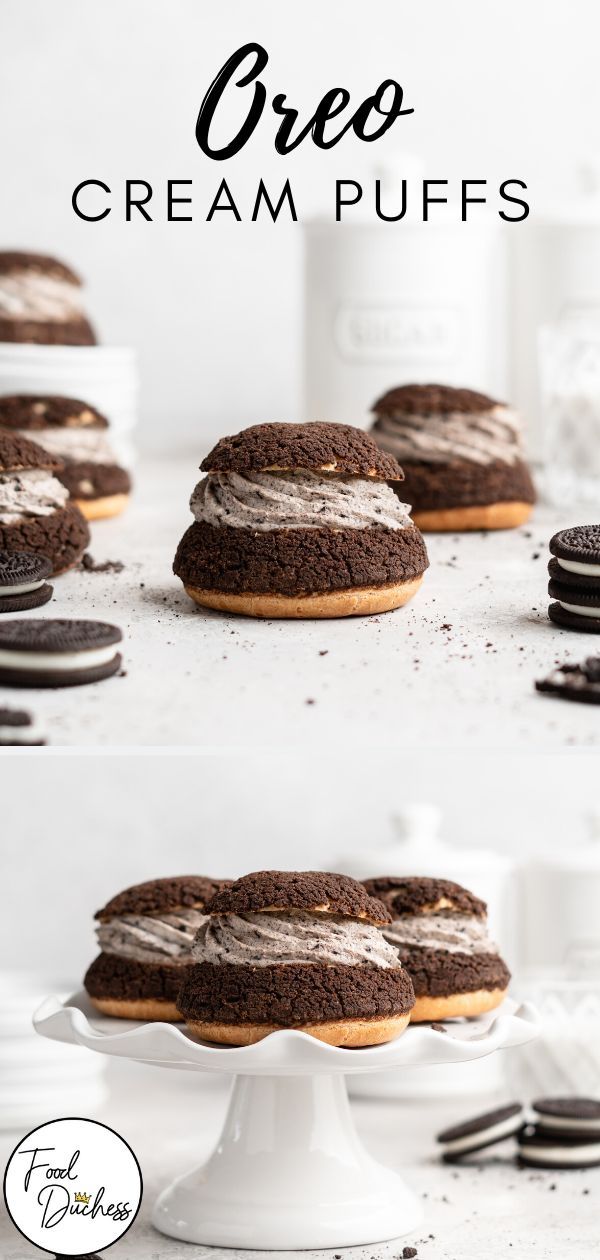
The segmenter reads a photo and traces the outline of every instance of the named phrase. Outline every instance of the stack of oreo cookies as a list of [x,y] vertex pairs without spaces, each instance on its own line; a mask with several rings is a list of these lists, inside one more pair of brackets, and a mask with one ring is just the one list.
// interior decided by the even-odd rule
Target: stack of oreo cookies
[[552,556],[548,568],[550,579],[547,591],[554,601],[549,607],[548,614],[551,620],[561,627],[587,633],[600,633],[600,525],[574,526],[554,535],[549,545]]
[[516,1139],[517,1145],[516,1157],[520,1166],[557,1170],[582,1169],[600,1165],[600,1100],[573,1097],[538,1099],[531,1104],[529,1121],[521,1104],[515,1102],[470,1119],[445,1130],[438,1135],[437,1140],[442,1149],[442,1159],[448,1163],[457,1163],[470,1156],[511,1139]]

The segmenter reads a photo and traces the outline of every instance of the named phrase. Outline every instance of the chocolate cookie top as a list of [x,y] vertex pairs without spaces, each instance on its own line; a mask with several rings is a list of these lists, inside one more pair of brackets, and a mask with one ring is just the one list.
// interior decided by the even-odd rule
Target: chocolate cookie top
[[4,587],[16,587],[45,580],[52,574],[52,564],[47,557],[28,552],[0,552],[0,596]]
[[395,457],[379,449],[374,440],[368,433],[347,425],[323,422],[311,422],[306,424],[272,423],[252,426],[235,435],[223,437],[201,463],[201,471],[210,472],[292,471],[299,469],[376,479],[402,481],[404,475]]
[[32,271],[58,279],[80,286],[81,281],[78,275],[67,265],[54,257],[32,252],[16,251],[0,251],[0,275],[14,274],[23,271]]
[[38,469],[54,472],[60,472],[64,466],[62,461],[41,448],[38,444],[8,431],[0,428],[0,472],[14,472]]
[[372,410],[375,414],[402,413],[408,415],[425,415],[454,413],[475,414],[505,405],[482,393],[469,389],[436,384],[410,384],[391,389],[374,403]]
[[251,873],[237,880],[216,894],[206,907],[208,913],[217,914],[299,910],[340,915],[371,922],[376,925],[385,925],[391,921],[391,917],[381,902],[367,894],[364,886],[347,876],[317,871],[296,872],[288,871],[262,871]]
[[445,912],[485,917],[487,910],[486,903],[458,884],[452,881],[427,877],[404,877],[382,876],[364,880],[364,886],[369,894],[380,898],[395,916]]
[[543,1115],[564,1120],[600,1122],[600,1100],[581,1097],[574,1097],[570,1098],[546,1098],[534,1100],[531,1105],[533,1110]]
[[217,891],[227,885],[229,881],[191,875],[150,880],[131,887],[121,892],[111,899],[103,909],[96,912],[95,919],[104,920],[127,914],[146,915],[158,914],[189,907],[198,907],[202,910]]
[[576,526],[560,531],[553,536],[549,544],[549,548],[552,554],[565,560],[595,565],[600,564],[600,525],[585,525],[583,526]]
[[9,651],[39,653],[68,653],[98,649],[118,643],[122,640],[122,631],[112,624],[97,621],[43,618],[29,620],[23,619],[15,619],[0,621],[0,650]]
[[109,427],[108,420],[92,406],[78,399],[52,395],[19,394],[0,397],[0,428],[35,431],[53,428],[82,428],[105,429]]
[[522,1105],[518,1102],[506,1105],[477,1116],[444,1130],[437,1135],[436,1140],[439,1144],[449,1142],[483,1132],[514,1117],[520,1117],[522,1113]]
[[0,707],[0,727],[4,727],[23,728],[33,725],[31,716],[28,712],[21,710],[15,710],[8,708]]

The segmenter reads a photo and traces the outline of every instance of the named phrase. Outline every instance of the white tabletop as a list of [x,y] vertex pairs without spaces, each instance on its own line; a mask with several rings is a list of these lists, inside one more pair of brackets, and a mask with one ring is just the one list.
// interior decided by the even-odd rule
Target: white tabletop
[[[454,1168],[438,1161],[434,1137],[440,1128],[483,1110],[491,1101],[477,1099],[440,1104],[354,1101],[353,1106],[360,1134],[375,1157],[398,1168],[414,1190],[425,1198],[425,1224],[421,1229],[394,1242],[324,1253],[301,1253],[306,1256],[342,1256],[344,1260],[399,1260],[404,1246],[416,1246],[419,1260],[525,1260],[530,1256],[540,1260],[579,1260],[592,1255],[597,1241],[600,1170],[549,1173],[518,1169],[511,1157],[511,1145],[498,1148],[499,1153],[474,1166]],[[115,1260],[197,1260],[202,1256],[227,1260],[283,1260],[288,1253],[234,1252],[175,1242],[155,1232],[149,1221],[155,1195],[174,1176],[208,1157],[218,1133],[226,1107],[226,1089],[214,1080],[132,1064],[111,1065],[112,1090],[109,1102],[99,1111],[90,1114],[116,1128],[134,1147],[142,1168],[145,1189],[141,1212],[131,1230],[106,1255]],[[0,1221],[0,1254],[4,1260],[32,1260],[42,1254],[18,1236],[4,1213]],[[3,1164],[23,1133],[0,1136],[0,1160]]]
[[194,459],[172,463],[152,461],[138,468],[136,494],[126,516],[94,525],[91,552],[96,561],[119,560],[125,565],[121,573],[74,572],[56,580],[54,601],[32,616],[92,617],[116,622],[124,632],[124,676],[82,688],[32,692],[0,690],[0,703],[25,704],[43,719],[52,744],[82,746],[187,745],[226,749],[270,747],[463,747],[592,745],[600,742],[599,710],[535,694],[533,681],[546,675],[556,662],[581,659],[600,650],[598,637],[554,628],[546,616],[548,541],[556,529],[591,519],[589,512],[561,514],[540,507],[528,527],[502,533],[427,536],[431,565],[420,592],[406,608],[387,615],[331,621],[269,622],[221,615],[194,607],[170,569],[178,539],[191,521],[186,502],[197,477]]

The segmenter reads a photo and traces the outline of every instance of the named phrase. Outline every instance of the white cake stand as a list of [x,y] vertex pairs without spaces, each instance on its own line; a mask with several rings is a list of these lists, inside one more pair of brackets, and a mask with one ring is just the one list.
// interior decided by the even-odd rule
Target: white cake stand
[[335,1048],[297,1031],[280,1031],[249,1047],[220,1047],[197,1040],[182,1027],[162,1023],[144,1024],[107,1018],[96,1013],[84,993],[63,1002],[49,997],[33,1018],[37,1032],[52,1039],[82,1045],[102,1053],[179,1069],[235,1074],[226,1121],[214,1153],[206,1164],[175,1180],[158,1198],[152,1217],[155,1228],[178,1240],[235,1248],[286,1250],[331,1248],[372,1243],[395,1238],[417,1227],[422,1219],[422,1205],[396,1172],[379,1164],[365,1150],[354,1128],[344,1079],[347,1075],[425,1064],[466,1062],[533,1039],[538,1029],[534,1008],[507,1000],[495,1013],[472,1021],[449,1023],[443,1033],[425,1025],[410,1026],[398,1040],[376,1047],[352,1050]]

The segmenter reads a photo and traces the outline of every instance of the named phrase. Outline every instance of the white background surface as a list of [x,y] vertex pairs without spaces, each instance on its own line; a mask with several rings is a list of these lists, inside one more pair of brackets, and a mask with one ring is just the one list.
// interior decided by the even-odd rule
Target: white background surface
[[[422,1229],[393,1243],[319,1254],[326,1260],[341,1254],[345,1260],[398,1260],[405,1245],[417,1246],[419,1260],[506,1260],[507,1255],[519,1260],[589,1260],[596,1242],[600,1171],[557,1173],[518,1170],[510,1156],[511,1144],[498,1148],[499,1154],[475,1168],[455,1168],[439,1163],[434,1138],[443,1127],[477,1113],[481,1106],[461,1100],[433,1106],[358,1102],[353,1103],[359,1133],[375,1158],[398,1168],[414,1190],[423,1195],[426,1217]],[[274,1260],[289,1253],[241,1253],[180,1244],[158,1235],[148,1222],[154,1198],[169,1179],[209,1156],[224,1117],[226,1095],[223,1089],[200,1085],[200,1078],[179,1080],[179,1074],[133,1064],[116,1073],[113,1097],[97,1117],[118,1129],[138,1154],[144,1177],[145,1194],[140,1215],[132,1230],[109,1251],[114,1260],[217,1260]],[[32,1260],[40,1254],[19,1237],[5,1215],[0,1220],[0,1249],[4,1260]],[[7,1157],[19,1137],[0,1137],[0,1161]],[[142,1091],[145,1106],[138,1105]]]
[[[492,190],[505,178],[524,177],[537,207],[573,198],[578,166],[596,152],[600,92],[597,63],[600,14],[595,0],[505,0],[500,9],[471,0],[372,1],[366,10],[360,0],[307,0],[297,12],[273,0],[227,0],[209,7],[194,0],[22,0],[3,0],[0,22],[0,143],[4,159],[0,244],[49,250],[65,256],[89,279],[89,302],[104,341],[138,347],[143,381],[141,442],[156,449],[196,443],[206,429],[229,432],[255,421],[310,418],[301,415],[301,224],[246,223],[203,221],[223,175],[248,214],[259,178],[278,188],[289,175],[296,190],[301,217],[330,204],[334,178],[368,178],[373,163],[407,150],[422,157],[428,178],[488,178]],[[267,114],[243,152],[226,164],[203,157],[194,139],[195,120],[204,92],[227,57],[247,40],[261,41],[271,55],[265,78],[270,94],[285,91],[305,122],[325,91],[338,83],[348,86],[355,106],[387,76],[398,77],[415,114],[398,122],[378,145],[362,144],[352,135],[325,153],[308,141],[284,160],[273,150],[273,116]],[[120,198],[126,177],[151,181],[161,221],[125,223],[116,213],[97,225],[80,222],[70,210],[71,191],[83,178],[103,178]],[[193,179],[196,220],[191,223],[164,223],[166,179]]]

